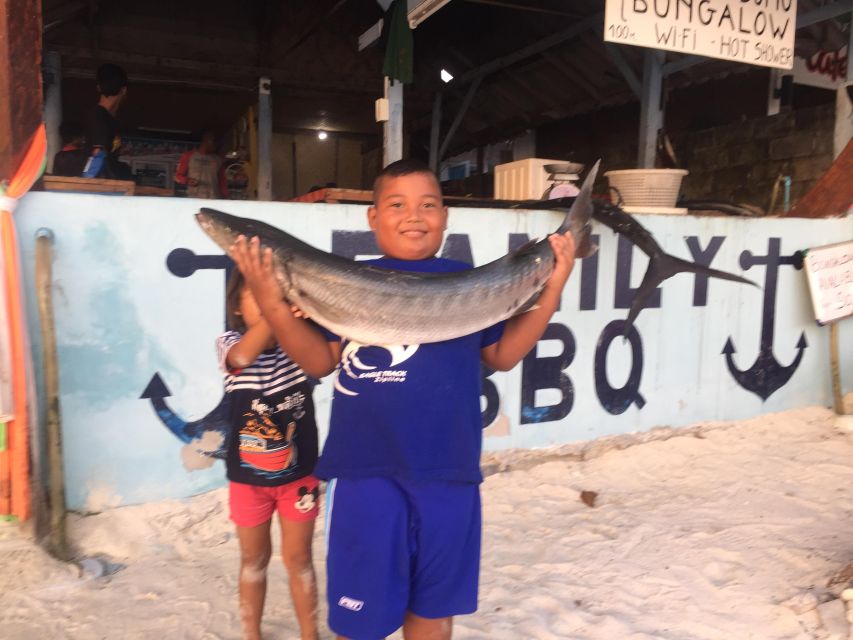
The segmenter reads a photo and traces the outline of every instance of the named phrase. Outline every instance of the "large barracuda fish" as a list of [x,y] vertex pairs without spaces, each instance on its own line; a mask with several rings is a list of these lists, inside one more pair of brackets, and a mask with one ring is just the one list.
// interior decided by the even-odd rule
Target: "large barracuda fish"
[[[525,311],[534,305],[554,268],[555,259],[548,239],[529,243],[497,260],[470,270],[451,273],[417,273],[380,268],[324,252],[266,223],[204,208],[196,215],[201,228],[226,252],[240,235],[259,238],[261,248],[272,248],[275,271],[283,296],[320,324],[339,335],[363,344],[386,345],[422,344],[452,339],[469,334]],[[556,233],[571,231],[575,239],[577,259],[591,255],[598,248],[589,241],[592,217],[623,234],[649,256],[650,262],[629,314],[625,329],[625,335],[648,297],[663,280],[679,272],[687,271],[749,284],[754,283],[739,276],[688,262],[664,253],[646,229],[617,206],[592,200],[592,187],[598,168],[597,162],[586,178],[579,194],[573,201]],[[566,208],[567,201],[554,200],[527,204],[529,208]]]

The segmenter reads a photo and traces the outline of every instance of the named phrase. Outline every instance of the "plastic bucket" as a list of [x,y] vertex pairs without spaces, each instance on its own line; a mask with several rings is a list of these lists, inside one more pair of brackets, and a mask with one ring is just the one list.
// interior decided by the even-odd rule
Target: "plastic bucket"
[[688,170],[678,169],[632,169],[630,170],[613,170],[605,173],[611,188],[618,192],[614,195],[617,201],[620,195],[624,205],[630,207],[654,207],[671,208],[675,207],[683,177],[688,174]]

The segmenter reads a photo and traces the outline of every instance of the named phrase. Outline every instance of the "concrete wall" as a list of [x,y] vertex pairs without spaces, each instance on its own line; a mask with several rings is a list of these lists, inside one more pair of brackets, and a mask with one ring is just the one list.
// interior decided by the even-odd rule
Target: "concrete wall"
[[[690,171],[683,181],[683,194],[689,198],[741,202],[768,209],[774,184],[779,175],[792,177],[791,203],[807,192],[832,163],[835,97],[831,91],[795,85],[791,108],[775,116],[767,116],[768,69],[753,68],[738,74],[665,92],[665,130],[671,138],[680,167]],[[632,103],[542,126],[537,131],[536,157],[560,158],[589,164],[600,157],[603,170],[636,168],[639,124],[639,104]],[[782,211],[781,195],[774,210]],[[598,186],[603,189],[607,183],[603,178]]]
[[[792,266],[794,251],[853,238],[853,218],[828,220],[642,216],[642,222],[669,252],[684,258],[698,257],[715,267],[744,274],[762,286],[752,287],[682,275],[667,281],[640,316],[627,342],[620,337],[632,293],[642,277],[646,259],[604,227],[596,226],[601,251],[579,263],[564,293],[562,307],[536,349],[513,371],[487,376],[482,399],[487,449],[534,448],[669,425],[677,426],[710,420],[739,419],[798,406],[830,403],[828,331],[814,323],[804,274]],[[72,509],[96,510],[109,506],[185,496],[220,485],[225,479],[221,463],[202,471],[187,472],[181,464],[182,444],[167,427],[166,421],[205,421],[223,395],[213,345],[224,324],[224,256],[196,225],[193,214],[202,205],[265,220],[318,247],[351,256],[373,252],[363,206],[116,197],[33,192],[24,198],[16,214],[27,291],[33,291],[34,233],[42,226],[55,232],[54,297],[61,394],[60,402],[68,501]],[[444,254],[483,265],[529,237],[542,237],[558,225],[555,213],[452,209]],[[327,378],[315,392],[321,436],[326,432],[331,384]],[[28,321],[35,354],[40,353],[37,312],[31,295]],[[841,322],[841,353],[851,352],[853,321]],[[853,358],[842,358],[842,376],[848,391],[853,383]]]
[[[785,112],[772,116],[763,116],[713,128],[673,135],[673,143],[681,152],[681,164],[690,171],[683,184],[683,194],[689,198],[705,198],[712,196],[717,199],[755,204],[765,209],[769,208],[774,184],[780,176],[789,176],[791,180],[791,199],[793,203],[810,189],[832,164],[833,158],[834,103],[826,105]],[[773,210],[782,211],[781,194]]]

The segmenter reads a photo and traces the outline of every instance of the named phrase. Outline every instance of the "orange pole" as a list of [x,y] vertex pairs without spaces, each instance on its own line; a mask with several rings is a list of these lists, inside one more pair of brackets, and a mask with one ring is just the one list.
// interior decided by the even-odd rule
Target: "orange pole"
[[7,451],[0,454],[0,487],[8,487],[8,505],[5,500],[5,491],[0,497],[0,514],[11,514],[22,520],[29,519],[31,512],[31,498],[29,455],[29,425],[28,414],[30,401],[27,391],[28,362],[25,314],[14,223],[11,210],[15,202],[27,192],[43,171],[47,145],[45,128],[42,123],[34,134],[20,167],[7,186],[4,194],[6,201],[0,208],[0,240],[3,248],[7,311],[8,311],[12,373],[13,418],[7,425]]
[[3,210],[0,214],[0,228],[2,232],[3,251],[6,261],[7,308],[10,327],[10,348],[12,364],[12,394],[14,405],[14,417],[7,425],[7,449],[4,453],[5,463],[0,462],[0,474],[8,474],[5,478],[0,475],[0,484],[6,479],[5,501],[0,500],[0,512],[17,516],[20,520],[26,520],[30,514],[30,498],[28,444],[28,414],[26,347],[21,302],[17,255],[14,226],[11,213]]

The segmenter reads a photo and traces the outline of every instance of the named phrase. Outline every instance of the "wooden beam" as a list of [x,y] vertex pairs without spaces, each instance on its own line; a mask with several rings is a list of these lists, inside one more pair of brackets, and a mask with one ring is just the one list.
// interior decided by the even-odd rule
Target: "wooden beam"
[[278,25],[278,13],[275,9],[281,5],[273,6],[269,0],[263,0],[256,3],[254,9],[254,17],[257,45],[257,53],[256,64],[260,67],[268,67],[272,65],[271,56],[273,48],[275,31]]
[[[514,93],[504,88],[498,81],[490,85],[488,89],[496,93],[519,110],[522,118],[529,122],[530,118],[526,112],[528,107],[517,99]],[[466,66],[466,72],[474,68],[473,61],[451,44],[443,42],[438,49],[449,53]],[[492,123],[497,121],[491,118]]]
[[592,71],[583,65],[577,63],[569,56],[568,58],[563,52],[553,52],[557,57],[562,60],[566,71],[575,75],[579,84],[589,93],[598,100],[603,102],[605,98],[594,82],[592,76]]
[[74,2],[67,2],[60,5],[45,13],[43,17],[44,21],[43,33],[46,33],[77,17],[83,13],[89,10],[89,5],[88,0],[78,0]]
[[[258,77],[268,76],[276,86],[299,89],[308,89],[330,93],[348,93],[374,96],[381,87],[368,84],[361,78],[354,78],[347,82],[337,82],[328,78],[322,80],[310,79],[304,74],[299,74],[290,69],[228,64],[217,62],[204,62],[186,59],[116,51],[95,51],[89,48],[60,45],[55,45],[50,48],[59,52],[69,63],[69,68],[73,67],[76,60],[86,60],[94,67],[102,61],[110,61],[125,67],[130,77],[135,80],[134,67],[141,68],[148,67],[159,70],[179,72],[184,74],[173,79],[185,81],[188,85],[194,81],[189,74],[196,74],[196,81],[209,80],[219,82],[226,78],[230,80],[238,78],[246,82],[249,89],[253,91]],[[208,78],[198,78],[198,74],[206,74]]]
[[797,16],[796,26],[797,30],[801,29],[826,20],[838,17],[846,13],[853,12],[853,0],[837,0],[834,2],[820,7]]
[[561,43],[575,38],[587,31],[600,25],[603,21],[603,13],[599,12],[580,21],[568,28],[557,32],[515,52],[501,57],[468,72],[451,82],[456,87],[471,83],[484,76],[495,72],[519,61],[545,51]]
[[100,48],[99,33],[97,24],[98,0],[89,0],[88,6],[87,21],[90,43],[92,48],[96,50]]
[[453,136],[457,130],[480,84],[482,77],[477,77],[471,85],[455,118],[439,150],[438,157],[438,162],[440,162],[446,152],[450,142]]
[[338,0],[323,14],[318,13],[313,5],[311,8],[311,14],[313,17],[312,23],[299,35],[287,47],[281,55],[283,59],[302,44],[320,28],[348,1],[346,0]]
[[551,15],[561,16],[576,19],[580,17],[577,13],[571,13],[563,11],[513,2],[509,2],[505,0],[466,0],[471,3],[496,6],[506,8]]
[[553,111],[557,111],[561,118],[564,114],[564,104],[560,101],[532,84],[522,74],[511,69],[503,71],[512,81],[522,87],[525,93],[536,98],[542,102]]
[[42,121],[41,46],[42,41],[41,0],[0,0],[0,179],[9,179],[17,168],[30,139]]
[[612,61],[621,73],[631,89],[639,99],[642,93],[642,84],[641,82],[622,54],[619,46],[609,42],[605,42],[605,48]]
[[546,60],[551,63],[554,68],[571,82],[579,87],[588,94],[595,100],[599,102],[603,102],[604,98],[597,88],[579,74],[573,69],[572,65],[554,53],[549,51],[543,54]]
[[665,77],[686,69],[701,63],[707,62],[715,59],[696,55],[688,55],[665,64],[663,69],[663,73]]

